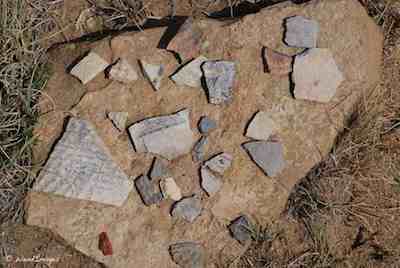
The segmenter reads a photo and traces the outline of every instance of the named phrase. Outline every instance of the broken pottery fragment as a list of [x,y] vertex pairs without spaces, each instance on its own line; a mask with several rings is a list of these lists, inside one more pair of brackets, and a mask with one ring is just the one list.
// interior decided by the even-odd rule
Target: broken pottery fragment
[[96,132],[93,126],[87,121],[75,118],[71,118],[62,137],[57,143],[46,164],[40,174],[33,188],[34,191],[53,193],[71,198],[81,199],[119,206],[122,205],[132,189],[133,185],[126,174],[113,162],[103,142]]
[[263,111],[258,111],[255,115],[251,121],[247,128],[246,135],[247,137],[252,138],[258,140],[268,140],[269,137],[276,131],[276,127],[274,122],[270,117],[268,113]]
[[129,128],[129,132],[134,144],[136,151],[140,153],[145,152],[150,152],[161,156],[169,160],[173,159],[190,152],[195,141],[195,136],[190,127],[189,114],[189,110],[185,109],[175,114],[150,118],[134,124]]
[[264,47],[264,58],[266,63],[267,71],[273,75],[280,76],[288,75],[292,70],[292,65],[293,57],[277,52],[271,49],[266,47],[265,49]]
[[201,88],[202,84],[201,79],[203,75],[201,68],[202,64],[207,61],[207,58],[203,57],[204,56],[199,56],[199,57],[188,63],[178,70],[175,74],[171,76],[171,78],[177,85],[181,86],[185,86]]
[[188,197],[184,198],[176,203],[173,208],[171,213],[173,217],[181,218],[191,223],[200,215],[202,209],[201,202],[199,198],[195,196],[190,196],[192,197]]
[[200,50],[200,46],[201,32],[194,26],[192,18],[188,18],[181,26],[178,31],[178,32],[171,41],[167,44],[167,50],[173,51],[179,54],[182,60],[189,59],[197,56]]
[[168,164],[166,160],[156,157],[154,159],[150,174],[150,178],[153,180],[158,180],[163,178],[170,175],[169,174]]
[[172,177],[167,178],[163,179],[160,182],[160,187],[164,198],[169,198],[175,201],[178,201],[183,198],[182,197],[181,190]]
[[112,66],[110,71],[109,72],[109,77],[114,80],[123,83],[130,83],[138,79],[138,75],[136,71],[132,65],[125,59],[120,59],[116,64]]
[[247,243],[246,242],[251,240],[252,238],[252,232],[253,232],[251,224],[248,218],[244,215],[242,215],[234,220],[229,226],[229,229],[231,234],[237,241],[243,245]]
[[148,206],[155,204],[158,204],[162,199],[162,194],[159,190],[156,183],[152,182],[147,176],[143,175],[141,176],[135,180],[135,185],[145,205]]
[[113,253],[112,245],[110,240],[106,232],[101,232],[99,236],[99,240],[98,247],[101,252],[102,250],[103,255],[106,256],[112,255]]
[[127,119],[128,117],[128,113],[126,112],[109,112],[107,115],[107,116],[112,122],[115,127],[121,132],[125,130],[126,126]]
[[180,242],[169,246],[169,250],[170,254],[174,262],[183,268],[204,268],[204,250],[202,246],[198,243],[194,242]]
[[344,79],[343,75],[336,64],[332,54],[329,49],[315,48],[314,49],[310,49],[295,57],[293,75],[293,81],[295,85],[294,90],[294,95],[296,99],[301,99],[320,102],[329,102],[334,97],[337,89]]
[[209,102],[213,104],[225,104],[231,102],[232,98],[232,91],[234,83],[235,73],[235,63],[227,61],[206,61],[202,66],[203,71],[208,92]]
[[205,162],[205,167],[206,165],[209,169],[222,175],[227,169],[231,166],[233,158],[230,154],[226,153],[220,153],[209,160]]
[[86,84],[96,77],[99,74],[105,70],[109,65],[109,63],[104,59],[94,52],[90,52],[87,56],[82,59],[78,64],[74,66],[70,72],[70,74],[76,77],[84,84]]
[[161,85],[161,81],[163,77],[164,71],[164,66],[161,64],[150,64],[143,61],[140,61],[144,76],[149,80],[153,88],[157,91],[160,89]]
[[213,120],[210,118],[206,116],[202,116],[200,120],[198,125],[200,133],[204,134],[208,134],[209,132],[213,130],[217,127],[217,123]]
[[194,162],[199,162],[203,160],[205,152],[205,146],[206,146],[208,142],[208,138],[205,136],[204,136],[200,138],[200,139],[195,145],[192,152],[192,158]]
[[200,170],[201,178],[201,184],[202,188],[206,191],[209,196],[211,196],[216,193],[220,190],[222,186],[222,179],[212,173],[206,166],[202,166]]
[[285,35],[285,42],[288,46],[302,48],[315,48],[317,45],[318,36],[319,32],[319,23],[313,20],[307,19],[301,16],[294,16],[286,19],[285,22],[285,26],[286,30]]
[[275,176],[283,170],[285,166],[284,153],[283,145],[279,142],[255,141],[254,142],[250,142],[243,144],[243,146],[253,160],[268,176],[273,177]]

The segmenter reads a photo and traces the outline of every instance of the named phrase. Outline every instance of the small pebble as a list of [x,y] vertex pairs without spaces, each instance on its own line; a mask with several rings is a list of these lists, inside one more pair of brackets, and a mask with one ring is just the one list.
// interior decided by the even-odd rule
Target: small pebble
[[199,162],[203,160],[204,159],[205,151],[205,146],[206,146],[208,142],[208,138],[205,136],[204,136],[200,138],[200,139],[195,145],[192,152],[192,158],[194,162]]
[[244,215],[242,215],[234,220],[229,226],[229,229],[231,234],[237,241],[243,245],[245,245],[247,241],[251,240],[252,238],[252,232],[253,232],[251,224],[248,218]]
[[143,61],[140,61],[143,71],[144,76],[149,80],[153,88],[157,91],[160,89],[161,85],[161,81],[163,77],[164,71],[164,66],[160,64],[150,64]]
[[167,161],[163,159],[156,157],[155,156],[153,163],[150,174],[150,178],[153,180],[157,180],[161,179],[170,175],[170,171],[169,170]]
[[160,182],[160,187],[163,194],[164,198],[169,198],[175,201],[178,201],[183,198],[182,197],[181,190],[172,177],[167,178],[163,179]]
[[200,120],[198,125],[200,133],[204,134],[208,134],[208,133],[216,128],[217,128],[217,123],[212,119],[206,116],[202,116]]

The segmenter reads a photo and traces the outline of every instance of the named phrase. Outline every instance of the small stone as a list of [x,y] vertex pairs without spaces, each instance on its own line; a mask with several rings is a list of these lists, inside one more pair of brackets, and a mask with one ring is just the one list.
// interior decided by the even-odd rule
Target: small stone
[[244,214],[233,221],[232,222],[229,226],[229,231],[230,229],[231,234],[237,241],[243,245],[245,245],[248,240],[249,242],[252,238],[252,234],[253,230],[250,221]]
[[222,175],[227,169],[231,166],[233,158],[230,154],[224,153],[222,153],[215,156],[209,160],[205,162],[205,166],[206,166],[213,171],[218,173]]
[[210,103],[218,105],[221,104],[225,104],[231,102],[233,97],[232,95],[232,91],[234,83],[235,73],[235,63],[227,61],[207,61],[202,65],[202,69],[204,74]]
[[144,76],[149,80],[153,88],[157,91],[160,89],[161,85],[161,81],[163,77],[164,71],[164,66],[160,64],[161,65],[155,64],[150,64],[143,61],[140,61],[143,71]]
[[152,168],[150,174],[150,178],[153,180],[158,180],[163,178],[170,175],[169,174],[168,164],[166,160],[159,158],[155,157],[153,163]]
[[84,84],[86,84],[96,77],[99,74],[105,70],[109,65],[109,64],[106,60],[101,57],[96,53],[92,52],[90,52],[87,56],[82,59],[78,64],[74,66],[70,73],[72,75],[76,77]]
[[201,207],[201,202],[198,197],[194,196],[190,197],[188,197],[184,198],[176,203],[171,213],[173,217],[176,217],[181,218],[191,223],[201,214],[202,206]]
[[101,232],[99,236],[99,240],[98,247],[101,252],[102,250],[102,252],[104,256],[108,256],[113,254],[113,250],[111,242],[106,232]]
[[122,83],[130,83],[138,79],[138,75],[136,71],[132,65],[125,59],[120,59],[116,64],[112,66],[108,76],[112,79]]
[[268,140],[271,135],[276,131],[276,127],[274,121],[272,120],[267,112],[260,111],[256,113],[256,114],[250,123],[247,129],[246,134],[247,137],[252,138],[258,140]]
[[253,141],[255,142],[249,142],[244,144],[243,146],[253,160],[268,176],[273,177],[275,176],[283,170],[285,166],[284,154],[283,152],[284,150],[282,144],[279,142]]
[[222,180],[218,177],[213,174],[207,167],[203,166],[202,166],[200,170],[201,178],[201,184],[202,188],[206,191],[209,196],[211,196],[218,192],[221,189],[222,185]]
[[194,162],[199,162],[203,160],[205,152],[205,146],[206,146],[208,142],[208,138],[205,136],[204,136],[200,138],[200,139],[195,145],[192,152],[192,158]]
[[160,182],[160,187],[163,194],[164,198],[169,198],[175,201],[178,201],[183,198],[182,197],[181,190],[172,177],[167,178],[163,179]]
[[157,188],[155,183],[151,181],[150,181],[148,177],[144,175],[141,176],[135,180],[135,185],[142,199],[142,200],[146,206],[150,206],[151,205],[160,203],[162,199],[162,194]]
[[127,119],[128,117],[128,113],[126,112],[109,112],[107,115],[108,117],[112,122],[115,127],[121,132],[125,130],[126,126]]
[[169,251],[172,258],[174,262],[183,268],[204,268],[204,250],[202,246],[198,243],[192,242],[181,242],[172,245],[169,247]]
[[201,65],[208,60],[208,59],[202,56],[199,56],[199,57],[188,63],[178,70],[175,74],[171,76],[171,78],[177,85],[181,86],[185,86],[201,88],[202,86],[201,77],[202,79],[203,74],[201,69]]
[[150,118],[136,123],[129,127],[129,132],[133,142],[134,142],[135,148],[138,153],[145,152],[150,152],[161,156],[169,160],[174,159],[185,154],[190,153],[195,142],[195,136],[190,127],[189,110],[185,109],[175,114]]
[[317,45],[318,36],[319,32],[319,23],[313,20],[307,19],[301,16],[293,16],[285,20],[286,33],[285,34],[285,42],[288,46],[302,48],[315,48]]
[[332,54],[329,49],[313,48],[315,49],[310,49],[301,54],[296,56],[295,59],[293,74],[293,81],[295,85],[294,90],[294,95],[296,99],[301,99],[325,103],[330,101],[336,93],[337,89],[344,79],[343,75],[336,64]]
[[182,60],[189,59],[195,57],[199,54],[201,37],[202,35],[200,30],[193,24],[193,18],[188,18],[181,26],[178,31],[174,38],[170,41],[167,47],[167,50],[173,51],[177,53],[181,56]]
[[206,116],[203,116],[200,120],[198,125],[199,129],[199,130],[202,134],[206,134],[213,130],[217,127],[217,123],[213,120],[210,118]]
[[293,57],[277,52],[269,48],[265,48],[264,51],[264,58],[266,62],[267,67],[267,71],[273,75],[280,76],[288,75],[288,74],[292,72],[292,65]]

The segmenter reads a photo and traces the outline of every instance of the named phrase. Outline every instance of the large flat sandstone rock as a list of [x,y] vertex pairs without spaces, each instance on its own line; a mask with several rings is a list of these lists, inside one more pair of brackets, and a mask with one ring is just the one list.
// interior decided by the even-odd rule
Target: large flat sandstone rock
[[[156,93],[145,79],[139,79],[131,86],[122,87],[113,83],[107,89],[85,96],[74,111],[93,123],[118,163],[128,175],[137,177],[148,172],[153,158],[153,154],[133,152],[127,133],[122,133],[116,138],[113,126],[107,125],[102,117],[98,115],[102,110],[115,111],[122,110],[129,113],[128,125],[150,117],[168,114],[187,108],[191,111],[190,121],[191,129],[195,129],[199,119],[203,116],[208,116],[217,122],[218,127],[208,134],[209,146],[204,159],[209,159],[221,151],[231,155],[234,160],[231,167],[224,173],[223,187],[210,198],[201,188],[197,165],[192,160],[190,153],[173,160],[170,165],[170,174],[181,188],[182,196],[201,195],[202,213],[191,223],[170,216],[172,200],[164,200],[157,206],[145,207],[136,191],[131,192],[127,201],[119,208],[82,200],[73,200],[41,193],[31,193],[28,198],[26,220],[28,224],[43,226],[55,231],[80,250],[111,267],[121,268],[130,267],[178,267],[172,260],[168,251],[170,245],[183,241],[199,242],[205,249],[206,267],[214,267],[216,262],[231,259],[240,252],[241,246],[228,234],[227,225],[242,214],[261,222],[274,220],[283,210],[292,187],[302,177],[329,152],[336,137],[361,95],[374,88],[379,80],[382,48],[382,36],[379,29],[369,17],[357,0],[332,0],[327,1],[312,1],[304,5],[285,3],[263,10],[257,14],[246,16],[236,23],[223,25],[209,20],[195,22],[203,32],[200,53],[209,60],[223,60],[236,62],[236,74],[231,104],[223,106],[209,104],[204,91],[177,86],[174,82],[166,78],[178,68],[173,55],[159,51],[151,51],[150,47],[156,47],[165,29],[155,29],[139,33],[126,34],[113,40],[112,45],[115,58],[125,56],[131,63],[140,59],[166,65],[162,88]],[[285,46],[283,42],[283,22],[286,17],[299,15],[318,21],[320,28],[318,47],[330,50],[339,69],[345,78],[329,103],[318,103],[294,99],[291,94],[288,76],[275,77],[265,72],[261,55],[262,47],[267,47],[288,55],[299,53],[303,50]],[[276,132],[284,150],[285,168],[274,178],[268,177],[251,159],[241,145],[250,140],[243,135],[250,120],[257,111],[265,111],[276,124]],[[101,225],[107,225],[114,252],[112,256],[104,257],[97,248],[97,240]]]

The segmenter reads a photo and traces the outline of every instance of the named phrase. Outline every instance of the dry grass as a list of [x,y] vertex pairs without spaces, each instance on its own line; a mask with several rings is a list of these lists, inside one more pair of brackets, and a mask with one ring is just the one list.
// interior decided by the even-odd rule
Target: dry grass
[[7,221],[21,222],[23,212],[22,201],[26,192],[33,180],[31,172],[31,148],[33,141],[32,129],[37,115],[36,104],[45,81],[44,56],[45,52],[40,43],[41,33],[47,31],[51,25],[50,20],[45,16],[47,7],[43,5],[42,0],[0,0],[0,7],[0,223]]
[[[255,242],[242,259],[237,267],[400,267],[400,228],[398,223],[400,219],[400,94],[398,87],[400,80],[399,66],[400,62],[400,0],[363,0],[370,14],[383,29],[385,34],[384,69],[382,82],[369,96],[365,96],[355,113],[350,120],[348,126],[341,135],[329,156],[318,166],[313,169],[296,187],[289,199],[286,216],[270,229],[277,234],[275,241]],[[296,240],[296,235],[303,240]]]

